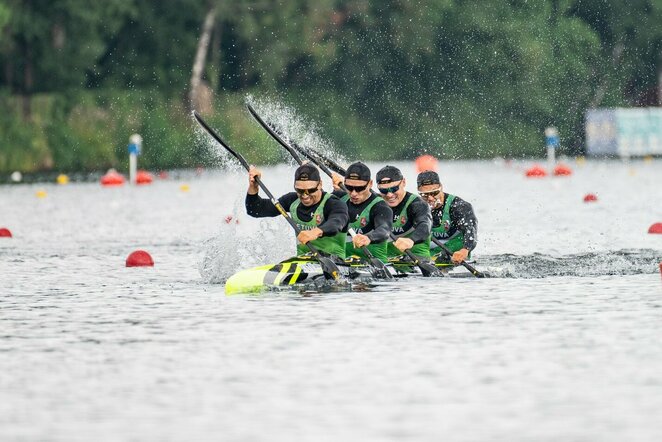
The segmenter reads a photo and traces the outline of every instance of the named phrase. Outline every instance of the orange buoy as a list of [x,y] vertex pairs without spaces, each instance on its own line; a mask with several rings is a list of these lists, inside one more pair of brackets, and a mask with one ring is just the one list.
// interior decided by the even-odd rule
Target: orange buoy
[[147,184],[151,184],[153,181],[153,176],[148,172],[143,170],[139,170],[136,175],[136,184],[141,185]]
[[438,160],[434,156],[427,154],[420,156],[416,158],[415,163],[418,174],[425,171],[438,171]]
[[530,177],[537,178],[544,177],[548,174],[547,173],[545,169],[538,165],[535,165],[528,169],[527,169],[525,173],[526,177]]
[[597,202],[598,200],[597,196],[595,194],[591,193],[584,195],[583,201],[586,203],[593,202]]
[[6,228],[0,228],[0,237],[4,237],[11,238],[12,236],[12,234],[10,230]]
[[100,182],[103,186],[119,186],[124,184],[125,180],[124,176],[113,169],[110,169],[106,174],[101,177]]
[[154,262],[152,258],[149,253],[143,250],[136,250],[129,255],[126,260],[126,267],[133,267],[154,266]]
[[650,226],[648,230],[648,233],[651,234],[662,234],[662,222],[660,223],[655,223]]
[[561,164],[556,165],[553,172],[555,176],[568,176],[572,175],[572,169],[568,166],[562,163],[559,163]]

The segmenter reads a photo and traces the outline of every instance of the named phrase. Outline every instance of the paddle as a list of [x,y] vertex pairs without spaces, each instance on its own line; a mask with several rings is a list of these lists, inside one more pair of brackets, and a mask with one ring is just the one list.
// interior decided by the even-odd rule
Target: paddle
[[295,151],[296,150],[314,163],[319,166],[322,171],[331,177],[330,167],[335,172],[344,175],[344,169],[332,160],[324,157],[316,152],[312,148],[304,149],[299,146],[292,140],[285,141],[279,132],[263,120],[255,110],[250,103],[246,103],[247,108],[251,114],[260,125],[282,146],[290,153],[299,164],[303,163]]
[[[372,275],[376,278],[389,279],[393,278],[393,277],[383,262],[374,256],[370,251],[367,246],[362,246],[361,249],[367,258],[370,265],[370,270]],[[349,228],[348,231],[353,239],[357,234],[353,228]]]
[[[326,164],[333,168],[335,172],[344,175],[346,170],[336,163],[323,155],[309,148],[305,149],[293,143],[297,150],[308,158],[319,167],[326,174],[332,178],[332,174]],[[409,257],[413,264],[419,268],[424,276],[438,276],[443,277],[444,275],[437,267],[432,264],[424,262],[418,258],[408,249],[403,252]],[[280,136],[275,130],[260,117],[250,104],[246,105],[251,114],[261,126],[289,152],[292,153],[293,149]],[[391,231],[390,238],[393,241],[398,240]],[[341,182],[340,187],[346,192],[348,191]],[[379,261],[386,272],[388,271],[380,260],[376,259]],[[309,150],[315,154],[310,154]],[[299,157],[293,155],[295,159]]]
[[[250,113],[261,126],[284,148],[288,151],[299,165],[302,165],[303,161],[290,145],[269,125],[260,117],[248,102],[246,105]],[[374,277],[387,279],[392,277],[391,273],[387,269],[382,261],[374,257],[368,249],[366,245],[361,248],[368,260],[368,263],[371,268],[370,270]],[[331,172],[325,165],[321,164],[306,155],[312,161],[319,166],[322,171],[331,177]],[[353,238],[356,233],[351,229],[350,234]],[[347,191],[341,183],[341,185],[346,193]]]
[[[320,264],[324,275],[326,279],[338,280],[340,277],[340,271],[336,264],[329,258],[322,256],[315,246],[309,243],[306,244],[312,253],[312,257],[316,259]],[[193,114],[198,123],[220,144],[232,155],[236,158],[247,171],[250,169],[250,166],[243,156],[234,150],[226,143],[219,136],[202,118],[195,110]],[[255,181],[258,185],[267,195],[273,204],[284,218],[285,218],[294,230],[297,235],[300,233],[300,229],[278,201],[259,178],[255,176]]]
[[[477,278],[485,278],[486,276],[485,274],[479,271],[474,267],[465,261],[459,263],[463,266]],[[450,259],[453,253],[447,246],[432,235],[431,240],[437,245],[447,254]]]

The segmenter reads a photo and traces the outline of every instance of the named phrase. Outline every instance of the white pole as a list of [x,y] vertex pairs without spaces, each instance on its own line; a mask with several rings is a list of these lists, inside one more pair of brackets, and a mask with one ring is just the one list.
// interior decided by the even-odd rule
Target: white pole
[[132,185],[136,185],[137,173],[137,156],[141,154],[142,137],[138,134],[134,134],[130,136],[128,148],[129,154],[129,180]]
[[555,150],[559,145],[559,137],[558,130],[554,127],[547,127],[544,132],[546,140],[547,153],[548,167],[550,171],[553,171],[556,162],[555,157]]
[[129,180],[132,185],[136,184],[137,166],[137,155],[134,153],[130,153],[129,158]]

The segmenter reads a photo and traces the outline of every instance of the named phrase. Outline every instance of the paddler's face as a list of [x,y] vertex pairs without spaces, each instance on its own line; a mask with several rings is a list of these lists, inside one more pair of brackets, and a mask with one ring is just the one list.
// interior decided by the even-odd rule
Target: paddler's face
[[360,204],[367,200],[371,193],[372,184],[372,180],[368,181],[352,179],[345,179],[344,184],[347,189],[350,201],[354,204]]
[[317,204],[321,199],[322,192],[321,191],[321,182],[315,182],[307,180],[303,181],[297,180],[295,182],[294,189],[296,192],[299,199],[304,206],[311,206]]
[[434,209],[441,207],[443,203],[443,187],[439,184],[431,184],[427,185],[423,185],[418,187],[418,192],[421,198],[428,203],[431,208]]
[[403,199],[405,194],[405,190],[406,180],[402,179],[403,180],[386,183],[379,184],[378,187],[381,196],[386,202],[390,207],[396,207]]

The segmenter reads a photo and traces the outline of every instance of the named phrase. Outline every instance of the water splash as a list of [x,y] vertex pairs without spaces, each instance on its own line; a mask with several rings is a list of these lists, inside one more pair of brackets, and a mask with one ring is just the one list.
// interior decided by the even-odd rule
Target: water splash
[[198,267],[201,277],[205,283],[223,283],[233,274],[240,270],[272,263],[278,262],[295,254],[293,233],[280,217],[276,218],[251,219],[245,215],[244,201],[242,197],[235,201],[233,212],[224,219],[216,236],[207,240],[204,245],[205,254]]
[[[293,141],[300,146],[311,148],[318,152],[322,152],[339,163],[346,166],[347,162],[331,142],[321,136],[319,127],[313,122],[307,120],[296,112],[295,110],[279,101],[267,99],[258,99],[251,95],[246,96],[246,102],[252,106],[264,120],[274,127],[286,140]],[[286,161],[293,165],[294,161],[290,155],[286,155]]]
[[[194,144],[201,147],[204,154],[203,157],[205,163],[213,166],[222,167],[230,171],[236,172],[243,169],[240,163],[219,143],[201,127],[191,112],[191,117],[194,123],[194,129],[193,133],[194,139]],[[222,134],[219,135],[223,138]]]
[[508,254],[480,257],[477,266],[480,270],[484,270],[494,277],[527,279],[564,276],[589,277],[616,275],[632,275],[656,273],[662,260],[662,252],[651,249],[641,249],[639,250],[625,250],[609,252],[573,254],[560,257],[542,254],[523,255],[521,256]]

